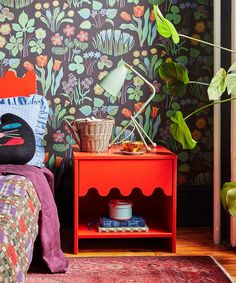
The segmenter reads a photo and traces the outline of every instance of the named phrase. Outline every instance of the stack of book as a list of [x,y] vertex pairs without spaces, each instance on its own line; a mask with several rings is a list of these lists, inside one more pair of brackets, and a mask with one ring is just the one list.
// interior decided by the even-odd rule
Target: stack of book
[[145,232],[149,231],[149,229],[145,222],[144,218],[138,215],[134,215],[128,220],[116,220],[112,219],[108,216],[101,216],[98,221],[98,231],[101,232]]

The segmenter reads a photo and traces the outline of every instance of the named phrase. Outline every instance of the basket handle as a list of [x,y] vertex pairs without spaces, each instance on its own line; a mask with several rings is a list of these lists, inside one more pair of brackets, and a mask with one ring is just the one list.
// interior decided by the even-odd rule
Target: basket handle
[[66,119],[64,119],[68,126],[70,131],[73,138],[76,142],[78,145],[80,150],[80,140],[76,127],[74,123],[75,122],[74,120],[70,122]]

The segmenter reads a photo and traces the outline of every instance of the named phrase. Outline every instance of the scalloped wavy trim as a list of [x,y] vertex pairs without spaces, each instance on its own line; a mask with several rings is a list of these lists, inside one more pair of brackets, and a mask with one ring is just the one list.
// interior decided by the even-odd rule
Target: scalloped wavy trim
[[159,190],[162,191],[165,196],[172,196],[168,194],[167,195],[164,189],[160,188],[154,188],[151,190],[146,191],[139,188],[138,187],[129,189],[125,188],[121,189],[115,188],[104,188],[103,186],[103,191],[101,192],[102,191],[94,187],[93,188],[89,188],[80,192],[80,197],[86,196],[87,193],[91,190],[96,190],[98,195],[102,196],[103,197],[108,196],[111,190],[115,190],[118,189],[121,195],[126,197],[130,195],[131,194],[133,190],[139,190],[145,196],[151,196],[156,190],[159,191]]

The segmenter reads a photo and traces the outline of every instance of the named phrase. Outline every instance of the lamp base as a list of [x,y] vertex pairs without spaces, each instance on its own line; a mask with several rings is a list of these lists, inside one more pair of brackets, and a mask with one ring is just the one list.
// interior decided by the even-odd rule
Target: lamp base
[[[119,133],[113,140],[109,146],[109,148],[114,144],[128,126],[129,126],[132,122],[134,127],[132,131],[133,133],[134,129],[136,129],[146,148],[146,151],[149,152],[151,151],[151,147],[149,146],[148,145],[146,141],[145,140],[145,136],[148,139],[152,146],[152,147],[156,147],[157,145],[156,143],[151,140],[151,139],[144,130],[141,126],[135,119],[132,115],[131,117],[131,120]],[[131,135],[128,135],[127,137],[122,140],[118,142],[117,143],[117,144],[121,143]]]

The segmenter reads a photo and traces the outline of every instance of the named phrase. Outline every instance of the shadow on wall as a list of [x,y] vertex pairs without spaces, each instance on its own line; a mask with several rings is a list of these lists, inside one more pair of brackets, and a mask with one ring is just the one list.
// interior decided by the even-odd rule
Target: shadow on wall
[[55,175],[55,198],[58,210],[59,218],[60,220],[61,228],[66,228],[73,229],[73,211],[74,203],[73,196],[74,198],[73,185],[73,168],[68,166],[69,167],[65,170],[63,175],[59,174]]
[[213,227],[213,186],[179,186],[177,190],[177,226],[186,226],[193,227],[202,226]]

